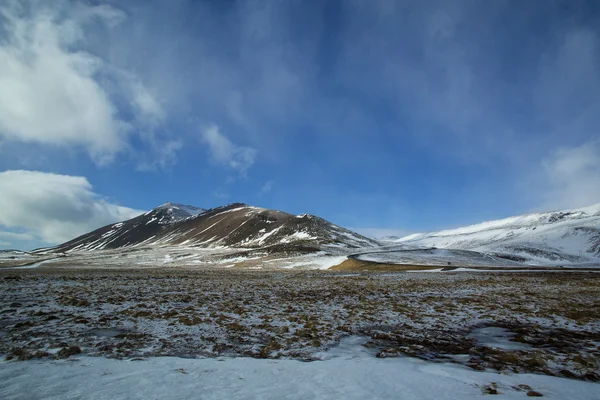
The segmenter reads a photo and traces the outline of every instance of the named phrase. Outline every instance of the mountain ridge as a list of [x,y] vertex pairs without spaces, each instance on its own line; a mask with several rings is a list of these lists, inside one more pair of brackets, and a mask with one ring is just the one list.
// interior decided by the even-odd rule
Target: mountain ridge
[[425,246],[452,249],[460,249],[503,254],[509,254],[527,259],[539,259],[560,262],[579,262],[600,261],[600,203],[587,207],[565,210],[528,214],[489,221],[462,227],[426,233],[419,233],[406,236],[390,242],[417,247]]
[[105,226],[44,251],[55,252],[84,251],[160,245],[171,245],[213,248],[224,247],[257,248],[276,245],[287,248],[301,245],[308,249],[320,250],[324,247],[357,248],[378,246],[379,242],[331,223],[319,217],[307,214],[294,215],[277,210],[271,210],[242,203],[233,203],[208,210],[196,207],[167,202],[141,215],[128,220]]

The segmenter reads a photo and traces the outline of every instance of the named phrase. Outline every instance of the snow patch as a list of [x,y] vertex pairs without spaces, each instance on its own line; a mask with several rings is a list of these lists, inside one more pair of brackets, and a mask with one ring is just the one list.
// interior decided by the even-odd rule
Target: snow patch
[[598,398],[600,384],[535,374],[503,374],[488,371],[482,372],[448,363],[434,363],[412,358],[377,359],[366,349],[360,346],[360,339],[348,338],[337,347],[321,355],[324,361],[308,362],[248,358],[188,359],[172,357],[159,357],[138,361],[118,360],[99,357],[81,357],[76,360],[46,361],[0,362],[0,380],[3,384],[0,392],[5,399],[72,399],[111,400],[116,398],[129,399],[180,399],[197,398],[200,392],[204,400],[227,399],[231,400],[255,398],[270,399],[384,399],[401,398],[407,400],[469,400],[482,398],[484,387],[494,381],[503,399],[524,399],[525,394],[517,389],[518,385],[527,385],[549,399],[589,400]]

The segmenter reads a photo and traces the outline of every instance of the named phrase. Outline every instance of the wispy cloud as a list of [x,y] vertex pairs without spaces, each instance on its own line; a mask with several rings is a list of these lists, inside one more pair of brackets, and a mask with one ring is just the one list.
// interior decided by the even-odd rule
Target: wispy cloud
[[275,181],[269,180],[262,185],[259,192],[259,195],[265,195],[269,193],[273,190],[274,182]]
[[543,162],[544,173],[541,187],[542,209],[561,209],[583,207],[600,202],[600,141],[595,140],[576,147],[561,148]]
[[257,152],[254,148],[235,145],[222,133],[216,125],[212,125],[207,128],[202,130],[201,135],[202,142],[207,145],[211,158],[217,163],[238,171],[245,176],[247,170],[254,164]]
[[34,236],[28,233],[23,233],[4,231],[0,231],[0,239],[4,239],[16,241],[33,240]]
[[228,193],[221,189],[217,189],[211,194],[216,198],[221,200],[225,200],[229,198],[230,198],[230,195]]

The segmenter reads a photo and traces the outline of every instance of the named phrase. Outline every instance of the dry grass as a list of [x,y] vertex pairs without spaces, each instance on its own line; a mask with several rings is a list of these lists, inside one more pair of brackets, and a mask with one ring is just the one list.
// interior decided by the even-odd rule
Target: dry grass
[[437,266],[409,265],[399,264],[385,264],[367,261],[352,259],[348,259],[340,264],[329,269],[335,271],[366,271],[381,272],[388,271],[392,272],[401,271],[411,271],[424,270],[439,269],[443,267]]

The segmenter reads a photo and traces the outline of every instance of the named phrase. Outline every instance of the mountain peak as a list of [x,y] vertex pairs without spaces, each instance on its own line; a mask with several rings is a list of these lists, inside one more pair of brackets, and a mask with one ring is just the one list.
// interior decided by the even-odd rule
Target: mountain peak
[[330,223],[318,217],[306,214],[298,216],[280,211],[251,206],[241,203],[234,203],[206,210],[196,207],[167,202],[145,214],[132,219],[100,228],[56,247],[60,251],[107,249],[115,249],[121,247],[163,245],[179,245],[203,247],[224,247],[249,249],[266,248],[270,251],[301,252],[315,252],[325,250],[337,252],[347,249],[378,246],[377,242]]
[[164,221],[164,218],[159,218],[165,222],[171,222],[188,218],[196,216],[207,211],[206,209],[200,208],[195,206],[173,203],[168,201],[161,205],[146,213],[145,215],[162,215],[166,214],[166,221]]
[[222,207],[224,208],[234,208],[245,207],[249,207],[247,204],[239,202],[236,202],[228,204],[224,206]]

